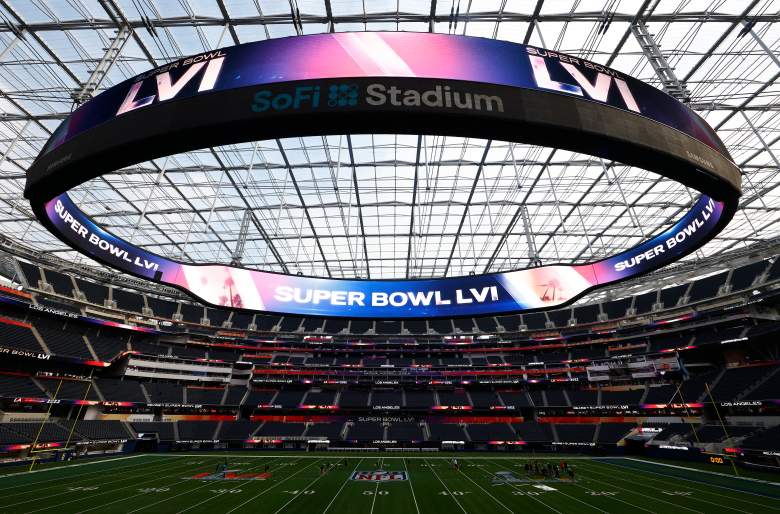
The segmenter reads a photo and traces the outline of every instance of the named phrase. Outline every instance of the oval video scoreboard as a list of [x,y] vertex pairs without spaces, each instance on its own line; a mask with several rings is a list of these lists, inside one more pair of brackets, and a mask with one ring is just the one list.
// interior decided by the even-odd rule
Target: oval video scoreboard
[[[387,319],[492,315],[562,307],[596,288],[653,271],[696,250],[717,234],[734,215],[740,191],[740,172],[712,128],[683,104],[653,87],[597,63],[535,47],[488,39],[425,33],[364,33],[325,34],[277,39],[216,50],[174,61],[114,86],[78,108],[58,127],[28,172],[26,194],[38,219],[61,240],[96,260],[127,273],[181,289],[203,303],[224,308],[295,315]],[[107,173],[148,160],[196,149],[262,139],[349,133],[424,133],[520,142],[564,149],[647,169],[687,185],[702,193],[689,210],[663,232],[609,258],[590,263],[558,263],[534,268],[471,276],[407,280],[333,279],[276,273],[221,264],[181,262],[146,250],[104,229],[72,200],[69,189]]]

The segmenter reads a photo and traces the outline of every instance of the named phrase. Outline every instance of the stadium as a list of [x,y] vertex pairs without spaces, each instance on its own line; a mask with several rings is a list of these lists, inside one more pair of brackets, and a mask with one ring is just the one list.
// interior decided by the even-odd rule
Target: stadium
[[751,513],[780,511],[780,1],[756,0],[0,0],[0,512],[433,513],[555,512]]

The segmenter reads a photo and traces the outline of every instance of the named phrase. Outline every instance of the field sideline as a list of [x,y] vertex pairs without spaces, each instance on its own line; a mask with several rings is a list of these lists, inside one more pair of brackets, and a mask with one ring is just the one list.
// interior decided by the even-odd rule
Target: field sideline
[[[724,474],[637,459],[564,457],[575,469],[576,482],[527,482],[524,467],[529,457],[469,454],[457,456],[460,470],[454,468],[447,457],[435,455],[400,456],[391,454],[343,455],[216,453],[192,453],[184,454],[151,454],[78,462],[68,465],[41,468],[33,473],[8,473],[0,476],[0,512],[144,512],[228,513],[232,512],[370,514],[498,513],[543,512],[566,513],[614,512],[703,513],[780,513],[780,485],[766,481],[736,478]],[[398,472],[391,481],[352,480],[354,472],[373,472],[378,468],[386,472]],[[229,480],[215,470],[227,458]],[[322,465],[341,464],[322,474]],[[496,480],[497,474],[521,480]],[[382,476],[368,473],[361,477]]]

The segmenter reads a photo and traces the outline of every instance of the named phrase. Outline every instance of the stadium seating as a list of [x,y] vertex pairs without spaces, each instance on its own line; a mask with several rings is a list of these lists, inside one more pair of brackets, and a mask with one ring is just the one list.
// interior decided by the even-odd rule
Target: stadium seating
[[302,435],[306,427],[305,423],[295,423],[273,422],[269,421],[262,424],[255,435],[262,437],[298,437]]
[[223,397],[225,393],[224,388],[216,387],[218,388],[207,387],[188,387],[185,389],[186,399],[186,403],[190,403],[210,405],[220,405]]
[[43,352],[43,349],[31,330],[28,326],[21,324],[15,324],[9,321],[0,320],[0,345],[8,347],[26,350],[34,352]]
[[76,278],[75,280],[78,290],[84,294],[88,302],[93,304],[102,306],[108,298],[108,288],[102,285],[89,281]]
[[85,381],[46,379],[37,379],[41,385],[49,394],[50,398],[78,400],[100,400],[95,390],[92,386],[91,382]]
[[749,400],[780,399],[780,374],[777,368],[768,371],[767,375],[764,377],[764,381],[748,392],[742,399]]
[[73,427],[71,422],[63,423],[66,429],[72,428],[75,433],[83,439],[94,440],[128,439],[131,435],[120,421],[108,420],[80,420],[75,422],[75,427]]
[[430,431],[430,440],[435,441],[467,441],[466,435],[462,427],[458,424],[444,423],[432,423],[429,425]]
[[174,423],[170,422],[133,422],[132,425],[134,431],[138,434],[148,434],[153,433],[157,434],[160,440],[165,441],[171,441],[175,439],[175,430]]
[[359,422],[354,423],[348,430],[347,439],[359,441],[366,441],[381,440],[385,439],[384,434],[384,428],[381,424],[373,422]]
[[406,403],[406,407],[413,408],[428,408],[432,407],[436,404],[434,398],[432,391],[423,391],[411,390],[406,392],[405,397]]
[[343,423],[315,423],[308,427],[305,435],[309,438],[321,438],[333,441],[337,441],[341,439],[341,434],[343,427]]
[[37,440],[39,442],[49,442],[68,441],[69,437],[69,432],[65,427],[53,422],[14,422],[1,424],[3,430],[0,434],[1,441],[6,444],[23,443],[29,443]]
[[524,422],[520,423],[513,423],[512,426],[519,438],[524,441],[531,442],[546,442],[548,443],[553,441],[553,437],[551,425],[545,423]]
[[106,401],[120,401],[145,403],[147,400],[140,383],[133,380],[120,380],[108,378],[100,378],[95,380],[96,385],[104,397]]
[[[724,272],[692,282],[675,283],[632,297],[538,313],[482,318],[380,322],[368,320],[330,320],[231,313],[77,278],[75,284],[98,306],[111,297],[121,311],[139,312],[148,305],[155,314],[172,320],[178,312],[193,325],[175,337],[67,320],[37,312],[20,319],[11,312],[0,324],[0,334],[10,347],[74,359],[116,361],[103,372],[98,368],[90,385],[87,372],[60,380],[57,375],[31,377],[15,371],[0,376],[0,396],[7,399],[54,397],[65,403],[61,412],[67,415],[69,402],[88,398],[100,410],[112,408],[111,402],[154,403],[156,413],[228,414],[232,421],[133,421],[130,428],[120,421],[78,420],[54,417],[44,428],[46,441],[61,441],[72,431],[73,441],[117,441],[134,437],[134,433],[156,433],[163,443],[207,445],[215,439],[235,447],[285,440],[284,444],[304,446],[308,440],[328,439],[332,446],[411,445],[461,441],[469,448],[487,448],[490,442],[519,440],[541,451],[560,444],[581,452],[596,444],[610,452],[637,426],[632,423],[565,422],[567,415],[589,421],[624,409],[642,409],[649,414],[660,404],[709,402],[707,384],[717,402],[772,400],[780,379],[773,361],[763,361],[767,352],[745,350],[739,361],[723,359],[722,348],[753,348],[752,341],[770,341],[780,330],[780,322],[730,317],[719,322],[720,312],[677,320],[672,328],[647,323],[617,324],[603,335],[586,327],[630,318],[630,307],[645,316],[658,316],[659,303],[678,312],[689,296],[712,299],[728,283],[742,291],[764,278],[750,274],[775,268],[762,261],[735,270],[728,281]],[[705,415],[700,423],[655,423],[660,433],[650,432],[651,445],[701,445],[709,450],[729,444],[743,448],[771,448],[773,430],[746,424],[727,426],[728,440],[718,421]],[[209,359],[230,370],[239,360],[256,366],[237,380],[229,374],[215,383],[198,382],[198,374],[187,380],[123,376],[121,355],[129,348],[167,366],[191,366]],[[614,372],[615,380],[591,381],[585,369],[598,360],[616,369],[630,355],[650,360],[690,347],[692,351],[680,356],[684,371],[629,380],[627,368]],[[216,332],[227,321],[244,328],[255,322],[265,336],[260,343],[249,337],[233,349]],[[19,445],[30,442],[33,423],[0,423],[0,440]],[[42,274],[57,292],[79,305],[70,277],[43,269]],[[520,380],[490,383],[471,373],[516,373]],[[509,331],[500,338],[471,339],[469,333],[499,329]],[[25,273],[43,278],[39,267],[27,268]],[[459,332],[458,346],[443,338]],[[56,297],[41,295],[40,300],[59,305]],[[196,327],[205,316],[212,327]],[[456,424],[456,413],[470,416]],[[539,422],[552,415],[555,423]],[[334,379],[326,381],[308,370]],[[530,332],[516,332],[524,325]]]
[[245,405],[266,405],[271,403],[271,402],[277,394],[277,390],[250,390],[244,402]]
[[228,390],[223,403],[225,405],[240,405],[242,400],[247,393],[247,388],[244,386],[228,386]]
[[737,396],[748,387],[756,383],[767,375],[772,370],[766,366],[757,366],[755,367],[747,367],[727,369],[718,381],[716,385],[711,389],[712,398],[716,401],[725,401],[737,399]]
[[100,360],[109,361],[116,357],[123,352],[128,350],[127,343],[127,337],[103,335],[100,335],[88,333],[87,337],[93,349]]
[[43,339],[45,344],[53,354],[76,357],[86,359],[93,359],[92,355],[89,351],[85,343],[83,336],[66,329],[60,324],[54,324],[47,326],[40,323],[36,323],[36,328]]
[[586,443],[590,443],[594,440],[596,425],[582,424],[555,424],[554,428],[558,436],[558,441],[563,442]]
[[111,292],[113,301],[116,302],[117,308],[123,310],[140,313],[142,312],[145,306],[144,297],[138,294],[117,288],[112,288]]
[[501,391],[499,394],[504,404],[508,406],[512,406],[518,409],[525,407],[531,407],[532,405],[530,400],[526,393],[521,391]]
[[516,434],[508,424],[504,423],[473,423],[468,425],[466,429],[469,435],[471,441],[509,441],[518,439]]
[[404,422],[394,422],[389,424],[387,431],[387,439],[391,440],[407,442],[420,441],[424,440],[423,430],[418,423]]
[[184,389],[180,384],[163,382],[147,382],[143,384],[143,386],[149,396],[150,401],[156,403],[172,403],[179,404],[184,403],[183,394]]
[[29,397],[34,398],[45,397],[43,391],[28,377],[24,376],[4,375],[0,375],[0,396],[5,397]]
[[237,421],[226,421],[222,423],[217,439],[222,440],[235,440],[242,441],[248,439],[256,431],[260,424],[246,420],[239,420]]
[[321,391],[313,392],[309,391],[306,395],[303,401],[304,404],[309,405],[314,405],[321,406],[332,405],[335,403],[336,391]]
[[401,391],[395,390],[386,390],[376,389],[372,391],[370,402],[370,406],[400,406],[403,402]]
[[654,438],[658,440],[667,440],[676,437],[682,437],[692,432],[696,428],[689,423],[670,423],[661,430]]
[[776,451],[780,450],[780,425],[757,431],[752,435],[744,439],[740,445],[740,447],[746,449],[759,450]]
[[339,405],[344,408],[360,407],[364,407],[368,405],[369,393],[368,391],[354,390],[347,390],[342,392],[340,396]]
[[214,421],[176,421],[177,425],[179,437],[182,440],[210,440],[214,439],[215,432],[218,426],[218,423]]
[[629,423],[603,423],[598,426],[597,442],[601,444],[616,444],[627,435],[630,431],[634,429],[636,425]]
[[43,269],[44,273],[43,274],[46,278],[46,282],[51,285],[55,293],[68,297],[73,297],[73,285],[70,276],[60,273],[50,269]]

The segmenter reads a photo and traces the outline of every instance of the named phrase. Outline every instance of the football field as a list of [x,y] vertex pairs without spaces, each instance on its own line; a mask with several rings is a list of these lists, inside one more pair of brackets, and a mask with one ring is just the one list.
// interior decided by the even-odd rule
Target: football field
[[390,453],[359,455],[264,454],[250,453],[190,453],[186,454],[143,454],[92,461],[84,460],[27,473],[6,471],[0,478],[0,511],[9,513],[32,512],[212,513],[253,512],[269,513],[398,514],[518,513],[522,512],[587,513],[593,512],[726,513],[780,512],[780,485],[752,478],[740,478],[679,465],[624,458],[564,457],[574,471],[574,480],[549,478],[526,472],[527,462],[557,463],[561,460],[478,454],[457,456],[458,470],[449,457],[420,455],[403,457]]

